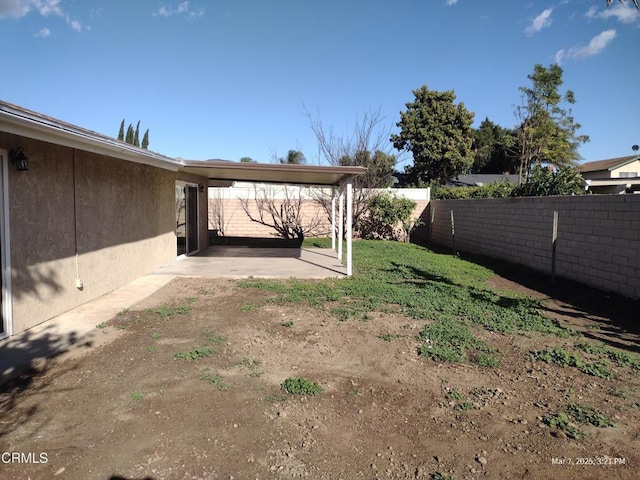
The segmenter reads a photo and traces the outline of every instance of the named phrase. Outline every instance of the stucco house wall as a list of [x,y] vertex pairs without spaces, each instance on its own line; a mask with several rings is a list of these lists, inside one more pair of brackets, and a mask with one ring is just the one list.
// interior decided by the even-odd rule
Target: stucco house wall
[[[0,132],[0,148],[8,150],[21,146],[29,159],[29,171],[19,172],[9,164],[8,182],[13,314],[13,334],[18,333],[115,289],[171,261],[176,255],[175,218],[175,183],[180,175],[190,182],[206,185],[206,179],[42,141]],[[199,237],[201,249],[206,245],[206,192],[199,197],[201,228]],[[78,289],[77,278],[83,286]]]
[[611,178],[623,178],[636,177],[640,176],[640,159],[635,161],[628,164],[611,170]]

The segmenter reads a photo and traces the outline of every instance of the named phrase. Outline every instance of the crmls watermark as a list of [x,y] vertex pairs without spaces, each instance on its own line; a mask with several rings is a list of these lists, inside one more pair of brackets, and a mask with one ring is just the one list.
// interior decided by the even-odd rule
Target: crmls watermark
[[48,463],[48,454],[44,452],[37,453],[33,452],[26,453],[22,452],[3,452],[0,456],[1,463],[6,464],[44,464]]

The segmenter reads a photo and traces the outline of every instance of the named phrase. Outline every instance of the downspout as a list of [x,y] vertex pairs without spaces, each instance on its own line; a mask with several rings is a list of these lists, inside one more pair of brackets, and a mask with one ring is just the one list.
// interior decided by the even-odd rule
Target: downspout
[[74,223],[74,243],[75,255],[76,277],[76,288],[79,290],[83,290],[83,282],[79,274],[79,263],[78,240],[78,230],[77,226],[78,222],[77,213],[77,192],[76,169],[76,151],[75,147],[72,151],[73,163],[73,201]]

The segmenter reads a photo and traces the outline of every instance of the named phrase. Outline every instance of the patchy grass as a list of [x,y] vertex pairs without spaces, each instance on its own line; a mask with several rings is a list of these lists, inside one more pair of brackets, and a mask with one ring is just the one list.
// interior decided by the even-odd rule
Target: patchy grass
[[557,348],[550,350],[541,350],[531,352],[532,357],[536,360],[543,361],[550,364],[556,364],[565,367],[574,367],[586,374],[605,379],[611,379],[615,378],[615,374],[610,369],[610,365],[608,361],[601,359],[591,362],[586,361],[579,354],[570,352],[562,348]]
[[146,397],[149,394],[146,392],[137,392],[131,394],[131,399],[134,401],[139,401]]
[[323,391],[322,387],[317,383],[302,377],[289,377],[281,385],[282,390],[290,394],[297,395],[306,395],[315,396]]
[[[311,282],[294,279],[287,280],[249,279],[238,282],[239,287],[264,290],[274,294],[264,302],[284,305],[301,303],[324,310],[340,321],[348,321],[352,319],[371,320],[371,312],[383,311],[391,305],[397,306],[399,313],[415,320],[430,320],[420,335],[420,354],[438,361],[457,362],[470,362],[484,367],[497,368],[500,364],[500,353],[477,338],[475,328],[504,334],[534,331],[567,338],[577,333],[560,325],[554,320],[544,315],[539,300],[512,292],[496,291],[486,286],[486,282],[494,273],[489,269],[454,256],[438,254],[420,246],[396,242],[360,241],[353,243],[354,261],[354,275],[348,278]],[[327,245],[327,240],[311,239],[306,246]],[[241,306],[241,311],[247,311],[260,306],[252,303]],[[392,333],[379,337],[387,341],[395,339]]]
[[403,334],[385,333],[387,334],[382,334],[377,337],[387,342],[391,342],[398,339],[407,337],[407,335]]
[[224,336],[220,336],[216,335],[212,332],[207,330],[203,332],[203,335],[205,339],[206,344],[210,346],[221,345],[227,343],[228,339],[228,338]]
[[219,375],[206,373],[208,374],[201,375],[200,379],[206,381],[211,384],[215,386],[218,390],[222,391],[230,389],[231,387],[230,385],[225,383],[223,377]]
[[464,395],[454,388],[449,388],[451,389],[447,389],[445,393],[445,397],[447,400],[456,401],[464,399]]
[[470,359],[469,355],[474,353],[481,352],[490,353],[494,351],[475,336],[467,326],[461,323],[447,319],[442,321],[427,324],[417,337],[423,343],[418,349],[419,354],[440,361],[452,362],[453,363],[462,362]]
[[180,305],[172,307],[167,305],[163,305],[158,308],[154,310],[154,313],[159,314],[161,318],[166,319],[169,317],[177,315],[186,315],[191,313],[192,307],[189,305]]
[[181,359],[187,362],[191,362],[196,361],[202,358],[211,356],[216,354],[218,352],[216,350],[210,347],[195,347],[193,350],[185,352],[178,352],[174,353],[174,359]]
[[577,423],[584,424],[589,424],[599,428],[616,427],[616,423],[611,420],[600,411],[597,409],[588,405],[580,404],[571,404],[566,407],[567,412]]
[[601,360],[602,361],[606,359],[611,361],[620,368],[630,368],[637,372],[635,373],[640,373],[640,358],[636,355],[621,351],[617,349],[609,347],[603,344],[596,345],[584,342],[576,344],[576,348]]
[[585,425],[591,425],[598,428],[617,427],[616,423],[611,420],[599,410],[593,407],[582,404],[570,404],[559,412],[546,415],[543,420],[544,423],[552,428],[562,430],[570,438],[578,440],[586,436],[586,433],[578,429],[576,424]]

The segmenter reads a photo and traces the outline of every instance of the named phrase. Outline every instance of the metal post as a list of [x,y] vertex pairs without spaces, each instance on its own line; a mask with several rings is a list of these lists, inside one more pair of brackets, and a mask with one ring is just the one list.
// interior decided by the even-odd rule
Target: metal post
[[347,255],[346,263],[348,276],[352,275],[352,242],[353,230],[352,226],[353,220],[353,200],[352,177],[348,176],[346,183],[346,198],[347,196],[346,204],[347,222],[346,243]]
[[342,253],[344,230],[344,191],[342,183],[340,187],[338,203],[339,203],[339,214],[338,223],[339,221],[338,230],[339,232],[337,242],[338,240],[338,249],[337,256],[340,261],[342,261]]
[[332,245],[331,247],[334,251],[336,248],[336,209],[336,203],[335,186],[332,186],[331,209],[331,239]]

